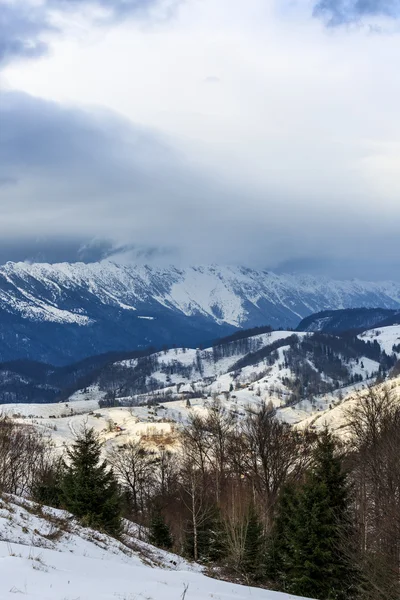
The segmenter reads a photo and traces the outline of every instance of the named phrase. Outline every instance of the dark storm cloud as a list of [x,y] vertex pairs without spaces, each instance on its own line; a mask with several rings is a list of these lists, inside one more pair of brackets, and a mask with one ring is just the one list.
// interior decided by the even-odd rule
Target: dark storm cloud
[[[354,271],[344,264],[334,273],[349,275],[360,273],[360,263],[371,266],[371,255],[378,246],[381,263],[371,270],[382,275],[382,269],[398,239],[390,239],[384,226],[376,228],[374,223],[361,227],[349,216],[344,224],[338,211],[328,214],[324,206],[314,206],[313,211],[286,210],[289,200],[281,196],[257,199],[246,191],[223,185],[208,174],[195,168],[163,138],[150,129],[139,127],[109,112],[67,108],[23,93],[10,92],[0,94],[0,210],[0,263],[10,260],[46,261],[51,262],[80,260],[86,262],[103,259],[188,263],[238,263],[273,269],[280,265],[287,270],[318,272],[320,266],[310,263],[290,264],[290,258],[299,256],[300,250],[310,256],[318,254],[324,248],[325,266],[337,256],[337,235],[340,230],[341,247],[354,257]],[[366,240],[374,240],[362,254],[355,256]],[[392,265],[393,274],[400,271]]]
[[318,257],[310,256],[293,258],[274,265],[274,271],[279,274],[286,273],[298,273],[312,275],[319,277],[329,277],[335,279],[350,279],[357,278],[363,280],[399,280],[400,261],[395,257],[388,257],[382,260],[379,255],[366,258],[351,257],[351,253],[344,259],[340,259],[336,256],[322,254]]
[[357,22],[366,17],[386,17],[394,19],[400,18],[400,0],[320,0],[316,5],[314,9],[314,16],[322,18],[331,26],[335,26]]
[[[0,264],[10,261],[16,262],[20,261],[37,262],[56,262],[75,261],[79,260],[79,252],[83,242],[82,240],[71,239],[41,238],[29,238],[7,239],[2,238],[0,241]],[[103,259],[103,253],[97,253],[95,260]]]
[[[385,228],[358,224],[359,215],[342,221],[339,210],[328,214],[324,206],[300,213],[286,210],[287,199],[280,197],[266,199],[264,195],[258,206],[249,193],[222,186],[208,175],[195,169],[164,139],[151,130],[137,126],[109,112],[90,112],[68,108],[21,93],[0,93],[0,181],[5,182],[0,187],[0,264],[9,260],[45,261],[49,262],[76,261],[90,262],[106,258],[125,261],[183,263],[241,263],[261,268],[301,271],[349,276],[369,273],[369,277],[393,277],[384,266],[390,264],[390,273],[399,273],[398,259],[393,265],[392,252],[398,241],[398,234],[391,240]],[[348,260],[337,263],[338,230],[342,250],[354,258],[350,266]],[[323,255],[324,263],[314,264],[306,256]],[[301,253],[307,253],[303,262],[290,261]],[[380,250],[376,264],[370,261],[376,254],[376,247]]]
[[127,121],[107,111],[103,111],[88,113],[82,110],[64,108],[56,103],[35,98],[27,94],[16,92],[3,92],[0,96],[0,180],[8,181],[45,173],[52,173],[55,177],[72,176],[85,180],[96,181],[99,187],[117,190],[128,183],[138,190],[143,186],[146,169],[163,161],[167,167],[170,150],[155,135],[143,128],[133,126]]
[[[75,236],[86,239],[96,237],[118,239],[119,243],[136,242],[136,235],[142,231],[141,243],[152,247],[159,228],[164,235],[163,229],[195,209],[188,205],[187,198],[199,203],[203,195],[210,196],[207,185],[163,139],[151,130],[138,126],[108,111],[72,109],[19,92],[5,92],[0,95],[0,180],[14,180],[16,184],[0,186],[0,209],[2,213],[0,235],[6,236],[11,227],[16,228],[21,237],[29,235],[32,227],[37,235],[43,236],[50,223],[68,239]],[[148,228],[153,239],[147,243],[143,228]],[[27,218],[27,211],[31,211],[32,216]]]
[[16,4],[0,3],[0,66],[16,58],[38,58],[47,52],[47,45],[41,38],[42,35],[52,29],[48,21],[47,12],[43,7],[32,7],[28,5]]
[[[6,183],[0,187],[0,237],[11,240],[14,235],[29,242],[22,255],[33,259],[41,254],[47,260],[48,248],[43,242],[31,244],[32,230],[40,240],[46,239],[49,227],[60,233],[68,242],[62,253],[80,255],[74,246],[79,246],[81,259],[90,260],[124,251],[145,247],[147,254],[152,248],[165,246],[176,238],[179,227],[196,218],[196,210],[207,216],[207,201],[212,205],[219,192],[188,165],[183,157],[172,149],[165,140],[149,129],[137,126],[109,111],[93,111],[89,113],[79,109],[72,109],[19,92],[3,92],[0,96],[0,180]],[[103,240],[109,238],[113,243],[88,244],[87,240],[93,238]],[[127,249],[126,244],[133,242],[136,246]],[[180,241],[185,238],[184,228],[180,235]]]

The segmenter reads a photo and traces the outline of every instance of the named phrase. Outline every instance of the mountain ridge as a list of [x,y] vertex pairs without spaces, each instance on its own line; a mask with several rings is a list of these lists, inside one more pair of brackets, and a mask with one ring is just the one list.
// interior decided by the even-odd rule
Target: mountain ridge
[[371,329],[377,327],[383,327],[396,324],[400,324],[400,310],[395,310],[376,308],[356,308],[352,309],[345,309],[324,311],[310,315],[301,321],[295,331],[307,331],[335,333],[340,333],[352,331],[357,331],[361,332],[367,329]]
[[160,267],[145,265],[122,265],[107,260],[96,263],[7,263],[0,267],[0,361],[28,358],[62,365],[92,355],[112,351],[142,349],[151,345],[196,345],[208,340],[230,334],[239,329],[270,325],[274,328],[294,328],[305,317],[315,312],[341,308],[366,308],[400,309],[400,283],[388,282],[336,281],[304,275],[277,275],[272,272],[237,266]]

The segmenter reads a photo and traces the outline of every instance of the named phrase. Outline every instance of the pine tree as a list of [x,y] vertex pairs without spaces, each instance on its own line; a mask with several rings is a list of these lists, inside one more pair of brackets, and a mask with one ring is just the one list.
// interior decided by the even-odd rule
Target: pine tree
[[31,493],[33,500],[41,504],[58,508],[61,506],[61,484],[64,472],[64,463],[61,457],[48,464],[39,474],[33,486]]
[[294,524],[292,546],[288,562],[289,571],[288,576],[288,591],[297,594],[326,600],[332,598],[338,598],[338,591],[342,584],[334,575],[336,559],[335,554],[336,532],[336,525],[329,501],[326,485],[315,481],[314,478],[310,478],[305,484],[301,492],[298,509],[294,519]]
[[[197,528],[197,543],[198,559],[205,562],[215,562],[220,560],[226,556],[227,552],[227,548],[226,535],[218,508],[214,507],[209,509],[208,513],[203,516],[201,523]],[[184,543],[185,553],[192,558],[194,558],[194,541],[193,530],[190,523],[188,525]]]
[[242,565],[244,574],[251,579],[257,579],[260,575],[261,567],[263,563],[264,555],[264,540],[263,527],[253,505],[251,505],[248,512],[246,533],[244,541],[244,547]]
[[156,510],[154,513],[150,523],[149,532],[149,539],[150,543],[156,546],[167,550],[172,548],[173,544],[171,535],[170,530],[163,517],[160,510]]
[[279,498],[277,509],[277,514],[272,531],[267,541],[266,564],[266,574],[268,579],[273,582],[278,582],[281,589],[286,590],[288,577],[289,566],[291,565],[293,544],[292,543],[292,532],[294,528],[293,520],[298,508],[298,488],[292,483],[286,485]]
[[227,556],[227,541],[226,532],[219,509],[216,509],[213,517],[210,522],[208,558],[211,562],[218,562]]
[[351,543],[351,532],[349,514],[349,493],[345,474],[342,470],[340,458],[336,456],[336,444],[331,434],[326,429],[321,436],[315,452],[315,464],[302,487],[296,493],[292,492],[281,499],[274,535],[276,545],[273,565],[277,579],[281,588],[291,593],[326,600],[350,600],[354,595],[355,573],[348,559],[344,543]]
[[63,506],[78,518],[84,525],[103,530],[112,535],[119,535],[121,528],[121,498],[117,482],[112,472],[105,461],[100,461],[101,445],[94,430],[84,427],[72,447],[67,451],[68,463],[65,467],[65,473],[61,485],[61,496]]

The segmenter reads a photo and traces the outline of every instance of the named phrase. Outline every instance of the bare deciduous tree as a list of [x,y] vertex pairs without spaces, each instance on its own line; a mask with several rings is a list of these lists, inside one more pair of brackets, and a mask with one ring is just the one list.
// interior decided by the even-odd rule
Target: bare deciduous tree
[[150,454],[140,443],[132,440],[123,446],[115,447],[108,452],[107,459],[117,477],[130,496],[133,514],[136,518],[144,511],[145,495],[149,493],[154,482],[154,472],[153,468],[155,461],[154,455]]
[[4,415],[0,420],[0,491],[22,495],[28,494],[32,491],[32,487],[39,473],[45,469],[51,458],[53,448],[50,440],[46,435],[39,432],[32,426],[17,423]]
[[297,432],[288,425],[277,420],[274,411],[270,405],[262,404],[258,409],[254,410],[249,409],[244,425],[244,436],[247,447],[246,454],[248,462],[247,466],[260,500],[264,503],[266,526],[270,527],[278,494],[287,480],[300,477],[309,464],[310,458],[310,447],[314,436],[308,432]]
[[[351,474],[354,484],[355,506],[355,516],[359,532],[359,542],[362,562],[368,564],[368,571],[371,575],[376,572],[376,577],[370,577],[370,586],[382,586],[382,580],[386,581],[388,586],[399,581],[400,571],[400,407],[389,386],[369,387],[366,393],[360,394],[355,405],[347,414],[348,427],[351,435],[350,446],[352,453]],[[385,575],[381,575],[384,566]]]

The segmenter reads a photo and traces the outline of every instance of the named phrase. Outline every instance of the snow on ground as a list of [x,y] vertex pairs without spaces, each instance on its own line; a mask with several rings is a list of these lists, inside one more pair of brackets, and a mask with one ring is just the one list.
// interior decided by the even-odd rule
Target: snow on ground
[[[104,451],[116,444],[121,445],[131,440],[140,441],[152,449],[163,446],[171,450],[176,449],[176,438],[177,430],[188,421],[190,414],[195,413],[205,415],[208,407],[212,401],[212,396],[190,398],[189,402],[184,398],[176,396],[176,399],[153,406],[142,406],[105,408],[99,409],[97,401],[80,401],[58,404],[28,404],[2,405],[3,412],[14,417],[16,421],[34,426],[41,431],[50,435],[56,448],[60,450],[71,444],[83,426],[94,427],[104,445]],[[279,387],[278,371],[274,371],[275,365],[270,374],[254,383],[229,393],[224,390],[222,385],[217,394],[222,406],[239,418],[244,417],[248,408],[271,402],[277,411],[277,418],[290,424],[311,423],[341,402],[342,398],[366,387],[364,383],[355,384],[326,395],[317,397],[311,400],[303,400],[292,406],[285,406],[288,393],[283,386]]]
[[[213,377],[214,378],[229,372],[236,362],[243,358],[249,352],[238,353],[234,355],[220,358],[215,361],[212,347],[203,350],[186,348],[177,348],[156,353],[152,356],[158,360],[160,370],[152,373],[152,377],[161,382],[167,383],[167,375],[163,370],[175,363],[185,367],[193,367],[193,372],[191,375],[191,380],[199,380]],[[293,335],[293,331],[275,331],[251,336],[247,338],[252,345],[253,351],[259,350],[279,340],[288,338]],[[173,383],[178,384],[189,381],[187,377],[183,375],[179,375],[175,373],[173,376]],[[138,361],[136,359],[122,361],[118,364],[122,366],[131,368],[135,367]],[[198,359],[201,360],[202,369],[201,374],[198,370]],[[298,333],[299,337],[304,336],[309,334]]]
[[[357,390],[353,390],[341,400],[336,399],[336,404],[331,403],[331,408],[309,415],[297,423],[296,427],[303,429],[310,426],[318,430],[327,426],[341,435],[345,437],[346,433],[347,414],[358,402],[362,402],[366,397],[369,391],[363,386]],[[378,392],[388,388],[396,401],[400,402],[400,376],[375,387]]]
[[[363,333],[358,336],[360,340],[367,341],[377,341],[380,345],[383,351],[384,351],[389,355],[393,354],[393,345],[400,345],[400,325],[394,325],[381,328],[369,330]],[[400,351],[396,354],[400,357]]]
[[[321,396],[303,400],[288,407],[292,392],[283,382],[287,379],[293,379],[293,372],[285,366],[285,353],[290,346],[283,346],[277,350],[277,360],[270,366],[264,360],[235,372],[230,369],[244,354],[218,358],[211,349],[199,350],[178,348],[157,353],[158,367],[152,378],[158,379],[162,387],[154,392],[119,399],[124,407],[99,409],[99,402],[105,395],[96,385],[77,391],[67,401],[53,404],[11,404],[0,406],[0,411],[50,433],[57,449],[70,444],[83,425],[93,427],[99,434],[106,448],[116,443],[121,445],[132,439],[146,443],[150,447],[166,446],[173,450],[176,428],[185,423],[193,411],[203,415],[213,398],[218,398],[226,409],[240,418],[245,415],[247,407],[269,402],[276,408],[278,418],[291,424],[312,421],[322,413],[333,408],[347,395],[363,388],[371,376],[379,370],[379,364],[365,357],[348,364],[351,375],[362,375],[363,381]],[[400,335],[400,326],[367,332],[366,339],[377,339],[390,350]],[[253,351],[293,335],[293,331],[276,331],[253,336],[251,344]],[[126,368],[136,368],[137,359],[122,362]],[[147,400],[155,401],[158,406],[147,406]],[[198,365],[198,358],[202,360],[200,371]],[[296,333],[301,337],[309,334]],[[179,368],[168,369],[176,364]],[[315,368],[310,361],[310,368]]]
[[199,565],[189,563],[180,557],[154,548],[127,534],[123,543],[108,536],[80,526],[64,511],[39,507],[25,500],[12,497],[0,498],[0,599],[13,600],[21,595],[28,600],[179,600],[187,589],[186,600],[289,600],[296,597],[217,580],[204,575]]
[[98,433],[105,450],[116,443],[121,445],[130,440],[144,441],[150,446],[156,446],[162,443],[165,446],[173,445],[175,423],[166,421],[162,409],[156,416],[153,408],[143,407],[128,408],[122,407],[99,409],[97,402],[93,410],[88,410],[92,407],[88,402],[87,411],[76,414],[69,414],[63,402],[63,411],[54,418],[58,404],[40,404],[34,405],[24,404],[14,405],[13,409],[7,411],[7,405],[4,405],[4,413],[12,415],[30,415],[25,417],[13,417],[18,422],[34,426],[40,431],[50,434],[56,449],[62,450],[65,445],[69,446],[85,425],[92,428]]
[[85,414],[93,410],[97,410],[99,406],[98,400],[84,400],[74,401],[72,406],[71,401],[66,402],[52,403],[13,403],[0,405],[0,413],[10,416],[20,416],[24,418],[40,418],[49,419],[53,418],[69,417],[73,414]]

